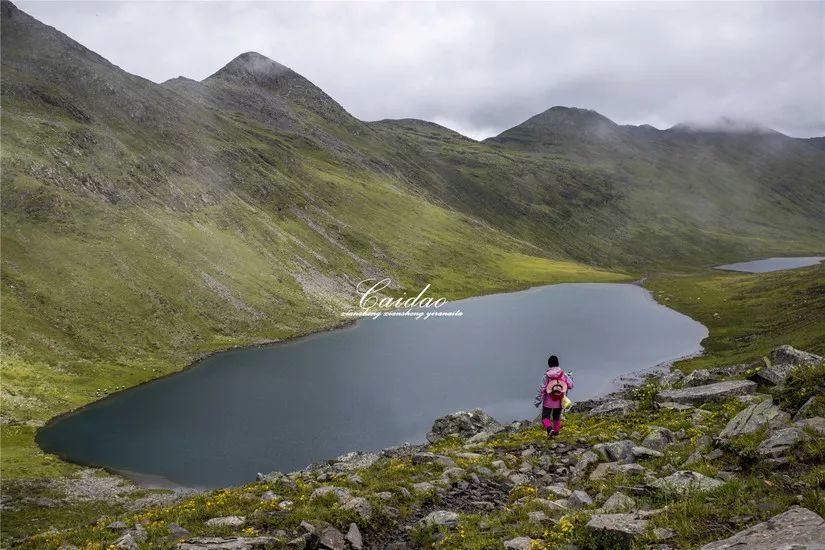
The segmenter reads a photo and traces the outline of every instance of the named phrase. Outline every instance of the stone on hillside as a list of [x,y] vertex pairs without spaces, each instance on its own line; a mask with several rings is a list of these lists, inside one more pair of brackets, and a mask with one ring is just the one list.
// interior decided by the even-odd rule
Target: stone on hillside
[[575,490],[567,500],[571,508],[582,508],[590,505],[593,503],[592,499],[585,491],[579,490]]
[[212,518],[206,521],[205,525],[212,527],[238,527],[244,524],[246,518],[243,516],[227,516],[221,517]]
[[357,524],[351,522],[345,538],[345,539],[353,550],[361,550],[363,547],[363,539]]
[[615,472],[616,466],[619,464],[616,462],[604,462],[598,464],[588,478],[592,481],[596,481],[604,479],[608,475]]
[[456,465],[455,461],[449,457],[429,452],[419,452],[412,455],[412,464],[417,465],[428,463],[434,463],[449,467],[455,467]]
[[139,546],[133,537],[131,533],[127,533],[114,541],[113,546],[120,549],[131,550],[139,550]]
[[379,455],[375,453],[365,452],[351,452],[340,456],[333,460],[331,464],[332,468],[339,472],[350,472],[367,468],[373,465],[379,459]]
[[813,417],[798,421],[796,424],[801,428],[811,430],[816,434],[820,436],[825,436],[825,418],[821,417]]
[[435,491],[435,487],[432,483],[428,482],[420,482],[412,484],[413,491],[417,493],[426,493]]
[[671,370],[659,378],[659,382],[660,386],[665,387],[671,387],[679,383],[683,379],[685,375],[681,371],[677,370]]
[[757,385],[754,381],[743,380],[719,382],[707,385],[659,392],[656,397],[656,401],[663,402],[670,401],[683,404],[698,405],[710,402],[721,402],[731,397],[742,395],[751,394],[755,392]]
[[421,524],[428,525],[443,526],[452,527],[457,525],[459,521],[459,515],[455,512],[443,510],[439,510],[430,513],[421,520]]
[[794,506],[787,511],[768,520],[741,531],[726,539],[720,540],[703,546],[700,550],[715,550],[736,549],[759,550],[792,549],[822,549],[825,538],[825,520],[817,514],[803,507]]
[[651,449],[641,446],[633,446],[631,450],[632,455],[634,459],[649,458],[659,458],[664,455],[659,451]]
[[636,504],[634,499],[620,492],[616,492],[608,498],[600,508],[599,513],[605,514],[627,512],[631,511],[635,508]]
[[555,496],[561,498],[565,498],[569,497],[572,493],[570,489],[564,484],[559,483],[546,486],[541,491],[543,494]]
[[248,538],[238,537],[221,538],[219,537],[198,537],[179,543],[175,546],[176,550],[255,550],[275,547],[278,541],[273,537],[261,536]]
[[689,373],[682,381],[682,387],[692,387],[704,385],[714,382],[718,378],[710,370],[704,369],[698,369]]
[[766,399],[758,403],[750,405],[735,415],[727,424],[718,437],[722,440],[754,432],[764,427],[779,423],[786,419],[788,416],[772,403],[771,399]]
[[363,520],[367,521],[371,519],[372,515],[372,507],[369,501],[363,497],[354,497],[345,503],[341,508],[345,510],[354,510]]
[[761,456],[776,458],[785,454],[799,441],[801,440],[804,435],[803,431],[799,428],[795,426],[794,427],[784,428],[773,433],[758,446],[757,451]]
[[429,443],[434,443],[449,437],[457,437],[463,439],[467,439],[480,434],[493,434],[501,431],[505,428],[489,415],[478,408],[472,411],[459,411],[436,419],[427,437]]
[[543,523],[548,520],[548,516],[544,512],[540,511],[533,511],[528,513],[528,521],[531,523]]
[[176,540],[189,537],[191,533],[177,523],[171,521],[167,526],[169,533],[167,540]]
[[620,440],[611,442],[598,444],[593,447],[593,451],[599,455],[604,461],[621,462],[627,462],[632,461],[633,455],[632,450],[634,443],[630,440]]
[[346,540],[343,534],[339,530],[332,526],[326,526],[317,535],[319,539],[318,541],[320,549],[331,550],[345,550],[346,546]]
[[504,550],[531,550],[534,540],[528,537],[517,537],[515,538],[504,541]]
[[784,345],[774,349],[767,355],[768,365],[761,369],[749,378],[752,380],[761,384],[772,385],[779,385],[784,383],[789,373],[796,367],[800,365],[805,365],[818,364],[823,360],[819,356],[799,350],[787,345]]
[[610,548],[631,548],[638,537],[644,534],[647,528],[648,521],[641,518],[636,514],[597,514],[592,516],[586,525],[586,530],[589,535],[601,543],[601,547]]
[[310,499],[314,499],[326,497],[328,495],[333,495],[339,503],[344,503],[352,498],[350,491],[346,488],[334,486],[323,486],[314,489],[310,496]]
[[813,396],[806,401],[798,410],[794,415],[793,420],[796,421],[809,417],[813,408],[814,403],[816,399],[816,396]]
[[654,450],[661,451],[676,440],[675,434],[670,430],[666,428],[652,425],[651,430],[641,442],[641,446]]
[[613,415],[625,415],[635,410],[639,406],[636,402],[624,399],[616,399],[601,404],[592,409],[588,412],[588,416]]
[[646,471],[644,467],[636,463],[629,463],[627,464],[620,464],[615,466],[614,470],[616,473],[632,475],[638,475],[642,474]]
[[576,464],[573,470],[573,476],[576,478],[580,478],[585,475],[591,466],[599,462],[599,456],[595,453],[591,451],[586,451],[580,455]]
[[666,492],[681,494],[685,494],[689,492],[702,492],[714,489],[723,485],[723,481],[705,476],[697,472],[686,470],[679,470],[664,478],[657,479],[650,483],[650,487]]

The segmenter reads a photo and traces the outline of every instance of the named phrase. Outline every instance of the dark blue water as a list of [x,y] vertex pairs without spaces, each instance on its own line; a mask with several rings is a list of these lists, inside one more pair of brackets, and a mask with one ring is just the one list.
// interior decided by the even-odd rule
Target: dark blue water
[[813,257],[776,257],[753,261],[736,263],[717,266],[716,269],[754,273],[761,273],[805,267],[817,264],[825,260],[825,257],[817,256]]
[[573,371],[576,385],[570,396],[575,401],[609,390],[614,377],[699,351],[707,331],[699,322],[657,304],[643,288],[627,284],[561,284],[515,293],[486,296],[447,304],[442,310],[460,309],[464,315],[457,318],[363,320],[352,328],[320,334],[285,344],[220,353],[188,370],[98,402],[41,430],[36,439],[43,449],[72,460],[174,481],[185,486],[212,487],[239,484],[254,479],[256,472],[289,471],[352,450],[373,450],[408,441],[422,441],[434,418],[456,410],[480,407],[503,422],[534,416],[532,401],[549,353],[559,355],[563,367]]

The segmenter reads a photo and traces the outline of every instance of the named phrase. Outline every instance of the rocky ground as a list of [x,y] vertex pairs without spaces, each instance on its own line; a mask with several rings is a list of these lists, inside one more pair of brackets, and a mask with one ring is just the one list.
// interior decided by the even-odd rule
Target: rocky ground
[[126,500],[119,514],[106,513],[90,524],[46,532],[17,543],[28,548],[176,548],[183,550],[281,548],[333,549],[482,548],[528,549],[543,548],[776,548],[793,542],[795,549],[820,548],[825,536],[825,401],[822,388],[825,366],[820,358],[783,345],[756,364],[724,366],[682,374],[679,370],[653,376],[638,385],[599,399],[577,403],[560,436],[550,440],[532,420],[501,425],[483,411],[458,412],[436,420],[425,445],[396,447],[377,453],[351,453],[298,472],[259,474],[256,484],[194,495],[168,491],[127,498],[134,490],[91,475],[64,488],[67,501],[99,497]]

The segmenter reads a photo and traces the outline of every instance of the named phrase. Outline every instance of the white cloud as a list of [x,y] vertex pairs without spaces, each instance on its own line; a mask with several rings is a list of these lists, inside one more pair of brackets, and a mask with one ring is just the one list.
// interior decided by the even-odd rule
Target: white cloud
[[293,3],[235,2],[22,2],[18,7],[60,30],[129,71],[159,82],[180,75],[203,79],[243,51],[255,50],[304,74],[361,119],[418,118],[446,123],[462,133],[476,138],[498,133],[556,104],[592,108],[620,123],[650,123],[663,128],[685,120],[716,120],[723,116],[748,119],[796,136],[825,135],[825,3],[780,2],[690,3]]

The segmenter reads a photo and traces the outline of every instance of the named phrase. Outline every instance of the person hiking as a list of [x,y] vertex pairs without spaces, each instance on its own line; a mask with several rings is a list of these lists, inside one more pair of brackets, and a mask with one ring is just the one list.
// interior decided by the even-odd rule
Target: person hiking
[[568,391],[573,388],[573,383],[569,376],[559,367],[559,361],[557,356],[551,355],[548,360],[548,368],[543,377],[535,401],[535,407],[542,405],[542,424],[546,430],[549,438],[558,434],[561,428],[561,414]]

